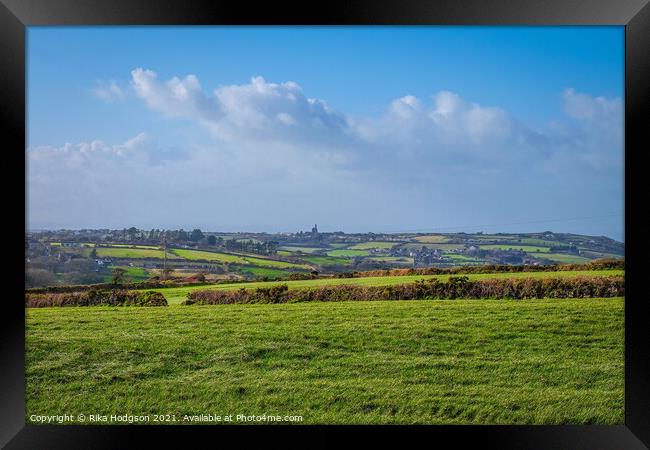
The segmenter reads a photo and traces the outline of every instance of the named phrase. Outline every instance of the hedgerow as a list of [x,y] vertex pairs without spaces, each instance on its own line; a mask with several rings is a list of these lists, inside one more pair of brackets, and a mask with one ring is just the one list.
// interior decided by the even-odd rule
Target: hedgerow
[[294,289],[289,290],[286,284],[264,288],[231,290],[201,290],[190,292],[182,304],[187,305],[227,304],[240,303],[282,303],[324,301],[357,301],[473,298],[480,299],[488,298],[497,299],[562,298],[609,297],[624,296],[624,279],[620,277],[591,277],[559,278],[491,279],[471,281],[466,277],[451,277],[446,283],[436,279],[422,280],[411,283],[388,286],[370,286],[344,285]]
[[148,291],[141,292],[122,290],[90,290],[86,291],[51,293],[26,293],[26,307],[36,308],[41,307],[65,306],[168,306],[167,300],[160,292]]

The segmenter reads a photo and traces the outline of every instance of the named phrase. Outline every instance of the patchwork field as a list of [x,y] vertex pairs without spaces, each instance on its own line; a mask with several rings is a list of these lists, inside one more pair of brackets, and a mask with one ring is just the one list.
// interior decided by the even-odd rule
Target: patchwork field
[[[125,270],[126,272],[125,274],[128,279],[135,282],[147,280],[151,275],[149,271],[141,267],[119,266],[111,266],[110,269],[118,267]],[[110,282],[112,279],[112,275],[106,275],[104,278],[104,282]]]
[[396,242],[387,242],[373,241],[371,242],[367,242],[356,244],[352,246],[348,247],[349,249],[356,250],[381,249],[389,249],[400,243]]
[[428,235],[424,236],[419,236],[414,239],[416,240],[423,243],[441,243],[448,242],[449,238],[447,236],[441,235]]
[[227,263],[245,264],[247,263],[245,259],[239,256],[229,254],[185,249],[172,249],[170,251],[182,258],[190,260],[203,260]]
[[[134,259],[145,259],[149,258],[154,259],[160,259],[164,258],[164,251],[159,249],[138,248],[120,247],[97,247],[96,252],[98,257],[100,257]],[[167,259],[177,259],[180,257],[168,250],[167,255]]]
[[550,251],[549,247],[532,246],[522,245],[515,245],[517,244],[507,245],[502,244],[500,245],[480,245],[480,248],[486,250],[494,249],[509,250],[517,250],[525,252],[533,253],[538,252],[548,252]]
[[179,422],[185,414],[252,414],[302,415],[304,423],[559,424],[622,424],[624,419],[624,299],[604,299],[403,301],[136,308],[89,307],[28,309],[26,313],[26,421],[31,414],[174,414]]
[[[232,283],[157,289],[152,290],[162,293],[170,304],[177,304],[183,301],[189,292],[197,290],[209,289],[230,290],[245,288],[251,289],[282,284],[287,284],[289,288],[298,288],[341,285],[384,286],[399,284],[434,278],[444,281],[448,280],[451,275],[409,275],[405,276],[372,277],[352,278],[331,278],[307,280],[298,280],[274,282],[262,282]],[[589,270],[585,271],[532,272],[471,274],[465,275],[471,280],[502,278],[555,278],[583,276],[624,276],[624,270]]]
[[321,266],[330,266],[339,265],[344,266],[350,264],[350,259],[348,258],[337,257],[321,256],[311,256],[307,257],[303,257],[302,259],[310,263],[315,264]]
[[552,253],[544,254],[543,257],[555,262],[565,264],[581,264],[590,261],[589,259],[581,256],[576,255],[572,255]]
[[275,268],[280,269],[300,269],[309,270],[311,267],[305,264],[299,264],[262,258],[245,256],[245,259],[251,264],[263,267]]
[[330,251],[326,254],[329,256],[336,257],[350,257],[365,256],[369,255],[369,250],[362,250],[342,249]]
[[290,246],[281,246],[283,247],[278,247],[282,250],[288,251],[289,253],[293,252],[312,253],[316,251],[322,250],[326,250],[326,249],[315,247],[310,247]]

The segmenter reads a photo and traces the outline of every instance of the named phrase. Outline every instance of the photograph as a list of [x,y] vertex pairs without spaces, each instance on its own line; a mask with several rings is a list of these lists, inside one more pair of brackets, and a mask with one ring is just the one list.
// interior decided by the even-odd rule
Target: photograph
[[340,425],[344,424],[503,425],[623,425],[625,421],[625,289],[624,142],[625,28],[621,26],[30,26],[26,31],[25,423],[33,425]]

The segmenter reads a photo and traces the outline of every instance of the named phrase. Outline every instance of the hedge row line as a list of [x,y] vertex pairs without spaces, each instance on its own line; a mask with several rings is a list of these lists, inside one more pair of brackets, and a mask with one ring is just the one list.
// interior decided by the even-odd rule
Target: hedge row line
[[579,264],[575,264],[531,265],[489,265],[461,266],[449,268],[437,268],[433,267],[423,268],[375,270],[354,273],[352,277],[396,276],[413,275],[440,275],[447,274],[451,275],[462,274],[493,273],[543,272],[560,271],[603,270],[625,270],[625,261],[622,259],[599,259],[587,263]]
[[68,292],[60,293],[41,293],[37,294],[29,293],[26,294],[26,307],[36,308],[41,307],[66,306],[168,306],[167,300],[161,293],[150,291],[141,292],[122,290],[91,290],[89,291]]
[[451,277],[446,283],[436,279],[422,280],[406,284],[387,286],[368,286],[346,285],[293,289],[289,290],[286,284],[273,286],[268,288],[242,289],[233,291],[217,290],[201,290],[190,292],[182,304],[188,305],[196,304],[200,305],[245,303],[284,303],[322,301],[358,301],[474,298],[479,299],[489,298],[498,299],[565,298],[608,297],[624,296],[624,279],[620,277],[590,277],[562,278],[492,279],[471,281],[466,277]]
[[101,283],[85,285],[62,285],[32,288],[26,289],[26,292],[31,294],[52,293],[71,293],[83,291],[102,290],[133,290],[150,289],[193,286],[206,284],[204,282],[181,282],[169,280],[165,281],[151,280],[146,280],[141,282],[129,283],[118,285],[110,283]]
[[[353,278],[389,276],[424,275],[450,275],[488,273],[543,272],[556,271],[598,270],[625,270],[625,260],[617,259],[602,259],[583,264],[565,264],[541,266],[521,265],[494,265],[464,266],[449,268],[419,268],[376,270],[360,272],[345,272],[332,275],[317,275],[309,273],[295,273],[284,279],[292,280],[305,279]],[[147,280],[142,282],[117,285],[106,283],[87,285],[76,285],[54,286],[27,289],[26,292],[35,294],[40,293],[73,293],[81,291],[103,290],[112,289],[127,290],[193,286],[205,284],[204,282],[181,282],[169,280],[164,281],[154,280]],[[239,282],[245,284],[250,280],[223,280],[212,284],[233,284]]]

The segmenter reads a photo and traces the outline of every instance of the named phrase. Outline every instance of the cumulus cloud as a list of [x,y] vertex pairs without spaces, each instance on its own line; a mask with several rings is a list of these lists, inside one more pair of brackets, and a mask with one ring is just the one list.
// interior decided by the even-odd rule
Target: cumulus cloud
[[571,117],[582,121],[599,122],[605,121],[610,122],[617,122],[622,120],[622,112],[623,103],[620,98],[609,99],[602,96],[595,97],[582,93],[576,91],[572,88],[567,88],[562,95],[566,113]]
[[[275,83],[258,76],[252,78],[248,84],[219,86],[211,92],[204,90],[198,78],[193,74],[161,81],[155,71],[139,68],[131,71],[131,83],[137,95],[151,109],[167,116],[194,120],[206,129],[217,139],[227,142],[275,142],[287,145],[300,145],[305,152],[316,151],[360,165],[373,165],[367,159],[370,154],[377,162],[402,157],[436,158],[448,162],[462,158],[481,160],[489,159],[501,162],[507,160],[530,164],[531,158],[547,158],[539,164],[549,166],[558,151],[570,151],[587,163],[600,165],[604,163],[603,151],[588,149],[590,144],[602,149],[604,142],[616,143],[622,131],[621,100],[595,97],[569,89],[563,92],[564,109],[568,117],[575,120],[578,124],[568,124],[561,120],[542,129],[531,128],[500,107],[475,103],[449,91],[440,91],[427,100],[408,95],[393,100],[380,117],[353,117],[336,110],[325,101],[306,96],[301,86],[292,81]],[[587,142],[597,134],[599,142]]]
[[563,141],[557,152],[557,158],[566,164],[566,158],[571,157],[600,171],[609,171],[614,170],[618,172],[623,170],[624,125],[623,101],[619,98],[608,98],[601,96],[592,96],[582,93],[570,88],[562,92],[562,99],[565,113],[572,120],[567,123],[560,122],[553,124],[553,132],[563,137]]
[[[426,99],[408,95],[395,99],[376,117],[355,117],[333,108],[326,101],[309,97],[295,81],[276,83],[255,76],[248,83],[205,89],[195,74],[161,80],[154,71],[137,68],[131,72],[131,91],[151,110],[166,117],[171,125],[180,118],[206,131],[197,142],[178,149],[158,144],[149,133],[141,133],[121,143],[89,142],[28,149],[28,200],[30,223],[52,225],[52,217],[66,218],[77,226],[134,223],[144,226],[188,226],[188,222],[220,229],[240,229],[255,223],[257,229],[293,230],[291,225],[306,220],[325,226],[367,229],[372,222],[395,230],[403,226],[405,216],[426,227],[472,223],[474,213],[500,224],[502,214],[512,214],[511,204],[535,204],[535,211],[555,211],[555,217],[571,217],[592,198],[614,205],[622,191],[622,107],[620,99],[594,97],[568,89],[561,96],[566,115],[541,128],[532,128],[498,106],[477,104],[455,92],[441,91]],[[592,178],[598,183],[579,184],[574,181]],[[561,194],[565,210],[559,210],[557,199]]]
[[346,124],[345,117],[331,108],[326,102],[305,96],[300,86],[296,82],[271,83],[259,76],[252,78],[248,84],[222,86],[209,93],[204,92],[196,76],[190,74],[182,78],[174,77],[166,81],[160,81],[154,71],[139,68],[132,71],[132,84],[137,95],[153,110],[172,116],[195,119],[218,137],[225,140],[231,140],[243,137],[263,139],[273,138],[292,139],[303,137],[307,133],[317,133],[322,138],[331,137],[331,133],[338,133]]
[[108,103],[125,100],[126,95],[122,88],[113,80],[108,81],[101,81],[97,82],[97,86],[91,90],[96,97]]

